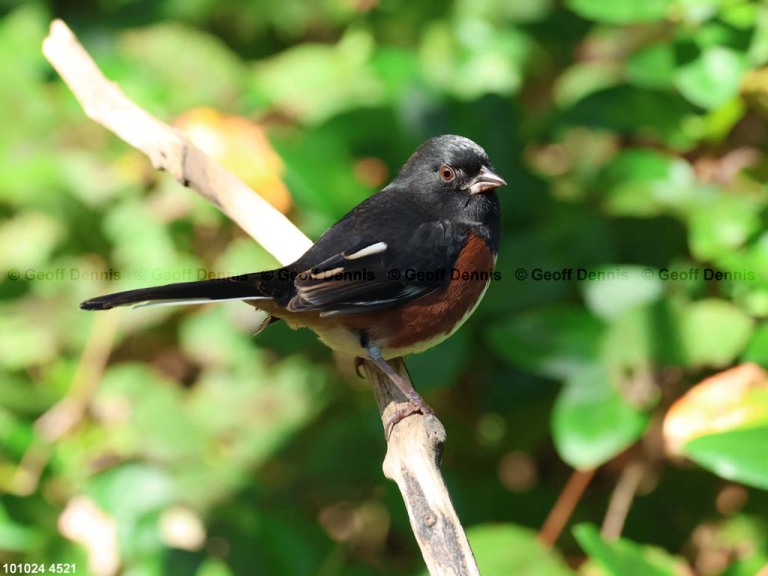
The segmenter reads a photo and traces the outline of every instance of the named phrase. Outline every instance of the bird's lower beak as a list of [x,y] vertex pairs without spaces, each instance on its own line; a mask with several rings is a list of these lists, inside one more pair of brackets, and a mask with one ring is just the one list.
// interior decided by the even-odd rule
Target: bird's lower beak
[[478,174],[464,187],[469,190],[471,195],[485,192],[506,185],[506,181],[488,168],[483,166]]

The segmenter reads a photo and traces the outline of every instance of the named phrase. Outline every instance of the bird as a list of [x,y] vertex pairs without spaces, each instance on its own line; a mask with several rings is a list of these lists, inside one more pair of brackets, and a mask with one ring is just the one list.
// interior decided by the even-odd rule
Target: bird
[[434,414],[406,377],[402,377],[387,361],[427,350],[451,336],[475,310],[493,278],[501,233],[499,201],[495,190],[507,184],[495,171],[486,151],[471,139],[456,135],[443,135],[430,138],[417,148],[390,183],[352,209],[326,232],[297,260],[282,268],[228,277],[130,290],[92,298],[80,304],[83,310],[108,310],[114,307],[205,303],[226,300],[242,300],[267,314],[257,333],[280,319],[293,328],[305,327],[314,331],[322,342],[332,349],[354,356],[356,370],[363,361],[371,361],[403,392],[409,403],[394,412],[386,426],[388,435],[395,424],[413,413]]

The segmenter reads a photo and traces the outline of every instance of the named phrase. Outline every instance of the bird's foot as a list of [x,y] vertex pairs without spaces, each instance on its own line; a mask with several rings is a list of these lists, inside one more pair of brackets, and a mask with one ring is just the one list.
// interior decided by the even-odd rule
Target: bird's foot
[[414,390],[414,397],[409,396],[408,403],[399,404],[395,409],[388,414],[384,423],[385,427],[385,435],[388,440],[395,426],[408,417],[419,413],[425,416],[434,415],[434,411]]

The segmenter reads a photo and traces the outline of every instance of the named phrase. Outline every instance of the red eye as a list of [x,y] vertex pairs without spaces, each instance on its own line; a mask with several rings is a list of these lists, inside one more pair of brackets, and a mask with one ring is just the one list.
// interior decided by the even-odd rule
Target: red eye
[[455,177],[454,171],[451,167],[447,165],[443,165],[439,170],[440,176],[444,181],[448,182],[452,181]]

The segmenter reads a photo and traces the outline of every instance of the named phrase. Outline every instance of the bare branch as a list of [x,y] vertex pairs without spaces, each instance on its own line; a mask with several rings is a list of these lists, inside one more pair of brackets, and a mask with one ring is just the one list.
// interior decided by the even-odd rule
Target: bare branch
[[[286,218],[235,176],[208,157],[179,132],[145,111],[129,99],[117,85],[107,80],[64,22],[55,20],[43,45],[44,54],[74,93],[87,115],[148,156],[156,168],[169,172],[182,184],[195,190],[216,205],[279,261],[284,264],[294,261],[311,246],[311,241]],[[439,471],[440,455],[445,438],[444,428],[437,418],[414,415],[396,425],[388,441],[388,449],[383,468],[386,477],[395,481],[401,490],[414,532],[430,573],[436,575],[474,576],[479,574],[474,558]],[[406,401],[399,389],[374,367],[366,363],[365,368],[376,394],[383,422],[399,402]],[[396,367],[406,376],[403,361],[396,361]]]
[[636,460],[623,469],[616,486],[611,496],[601,530],[601,536],[607,540],[614,540],[620,537],[635,495],[647,470],[647,464],[641,460]]
[[574,470],[545,521],[539,533],[538,538],[541,543],[548,548],[553,547],[557,541],[595,473],[597,469]]
[[[398,485],[406,504],[411,526],[430,572],[434,575],[479,576],[477,565],[462,526],[453,507],[439,468],[446,432],[441,422],[436,417],[417,414],[408,417],[395,425],[388,440],[388,448],[383,465],[384,474]],[[407,400],[403,393],[381,372],[371,362],[365,362],[364,368],[369,379],[373,384],[383,422],[388,422],[388,416]],[[410,378],[401,358],[391,362],[402,376]]]

